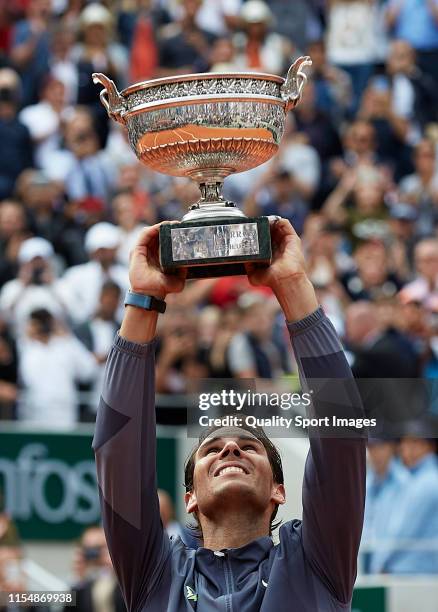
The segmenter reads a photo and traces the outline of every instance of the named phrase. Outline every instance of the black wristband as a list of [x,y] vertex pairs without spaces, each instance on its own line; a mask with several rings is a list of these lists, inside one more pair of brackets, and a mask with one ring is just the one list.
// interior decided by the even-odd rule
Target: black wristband
[[124,302],[125,306],[129,305],[151,311],[156,311],[160,313],[164,313],[166,309],[166,304],[164,300],[161,300],[153,296],[138,293],[128,290],[126,293]]

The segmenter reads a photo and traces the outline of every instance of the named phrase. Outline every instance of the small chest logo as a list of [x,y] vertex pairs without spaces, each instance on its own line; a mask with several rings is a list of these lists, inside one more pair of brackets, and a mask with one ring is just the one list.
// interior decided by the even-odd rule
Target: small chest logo
[[195,601],[196,602],[198,598],[198,596],[194,591],[192,587],[186,585],[185,590],[186,588],[186,598],[191,601]]

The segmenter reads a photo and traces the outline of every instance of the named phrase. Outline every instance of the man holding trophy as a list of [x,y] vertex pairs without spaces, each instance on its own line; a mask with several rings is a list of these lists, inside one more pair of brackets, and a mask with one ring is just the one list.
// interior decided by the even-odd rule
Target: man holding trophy
[[[285,486],[279,453],[263,431],[220,427],[202,438],[187,462],[185,472],[186,508],[197,520],[201,539],[199,549],[188,548],[180,538],[169,540],[161,524],[156,490],[154,380],[155,331],[159,313],[164,312],[166,295],[182,291],[187,277],[213,276],[245,272],[251,284],[270,286],[284,313],[303,386],[311,378],[351,379],[351,374],[334,328],[319,306],[312,285],[307,276],[300,241],[291,224],[283,219],[245,218],[232,204],[221,200],[220,185],[225,175],[265,161],[275,152],[281,137],[278,109],[284,114],[288,103],[297,104],[305,78],[299,69],[306,59],[302,58],[290,69],[287,81],[267,75],[221,75],[188,75],[182,83],[164,79],[132,87],[119,95],[108,81],[102,97],[113,117],[128,124],[131,141],[140,158],[164,171],[185,172],[200,182],[202,197],[181,223],[166,223],[143,229],[131,256],[125,316],[108,360],[93,446],[95,450],[104,526],[113,563],[129,610],[155,612],[211,611],[242,612],[321,612],[350,610],[362,524],[365,492],[365,440],[360,437],[312,437],[304,476],[302,521],[294,520],[282,524],[277,545],[270,539],[278,507],[285,502]],[[208,237],[206,250],[191,249],[192,260],[175,258],[193,227]],[[357,407],[343,401],[343,416],[357,417]],[[234,136],[230,116],[244,132]],[[219,235],[221,251],[213,251]],[[145,90],[149,100],[141,100]],[[154,122],[155,132],[148,130]]]

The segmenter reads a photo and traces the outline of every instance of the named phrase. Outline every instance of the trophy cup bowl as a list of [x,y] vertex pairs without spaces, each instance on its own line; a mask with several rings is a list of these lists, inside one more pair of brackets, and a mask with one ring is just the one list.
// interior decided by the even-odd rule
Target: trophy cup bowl
[[210,277],[245,273],[244,263],[250,261],[265,265],[270,263],[271,253],[269,222],[267,217],[248,218],[234,203],[225,201],[222,195],[223,180],[231,174],[251,169],[267,161],[276,154],[283,135],[287,112],[298,104],[307,78],[301,68],[311,65],[310,57],[301,57],[290,67],[286,79],[275,75],[256,73],[204,73],[162,78],[135,84],[119,92],[112,80],[100,73],[93,73],[93,81],[104,86],[100,98],[110,117],[127,127],[129,141],[139,160],[153,170],[174,176],[191,178],[199,184],[201,199],[192,205],[180,223],[162,225],[160,229],[160,262],[164,272],[172,272],[181,267],[188,267],[188,278]]

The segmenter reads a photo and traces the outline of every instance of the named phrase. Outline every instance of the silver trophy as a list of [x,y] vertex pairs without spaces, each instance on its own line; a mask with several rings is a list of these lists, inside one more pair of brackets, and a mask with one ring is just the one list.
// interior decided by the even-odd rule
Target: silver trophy
[[251,169],[269,160],[277,151],[284,132],[286,113],[298,104],[307,78],[302,69],[311,65],[310,57],[300,57],[289,69],[286,79],[275,75],[256,73],[205,73],[163,78],[135,84],[119,92],[112,80],[100,73],[93,73],[93,81],[104,86],[100,98],[110,117],[127,127],[130,144],[140,160],[154,170],[174,176],[189,177],[198,183],[201,195],[199,201],[192,205],[179,224],[162,224],[160,231],[160,262],[164,271],[171,272],[180,267],[188,267],[188,278],[223,276],[245,273],[244,262],[257,262],[262,265],[268,265],[272,257],[268,217],[249,218],[233,203],[225,200],[222,195],[223,180],[231,174]]

